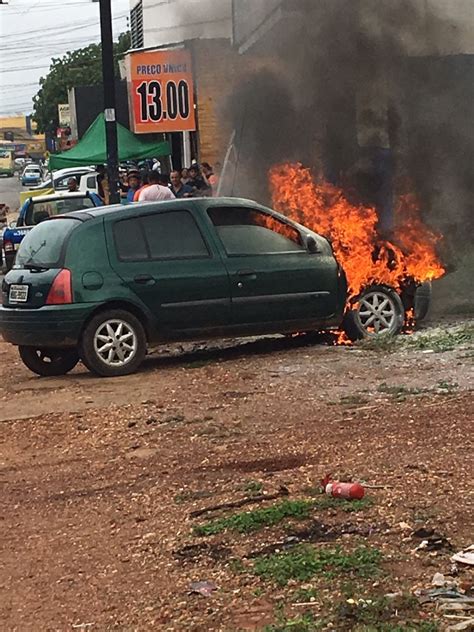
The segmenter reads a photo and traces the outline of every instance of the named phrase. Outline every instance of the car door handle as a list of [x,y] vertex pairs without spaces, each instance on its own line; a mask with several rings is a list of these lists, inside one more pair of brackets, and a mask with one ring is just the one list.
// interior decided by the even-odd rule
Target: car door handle
[[155,279],[150,275],[139,275],[134,278],[135,283],[143,285],[151,285],[155,284]]
[[237,275],[240,277],[244,277],[251,278],[255,279],[257,276],[256,272],[253,270],[241,270],[237,272]]

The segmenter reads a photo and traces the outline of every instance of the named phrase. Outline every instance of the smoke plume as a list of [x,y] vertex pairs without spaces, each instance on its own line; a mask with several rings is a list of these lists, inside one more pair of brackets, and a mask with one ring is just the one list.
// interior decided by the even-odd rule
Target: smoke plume
[[298,0],[282,2],[284,17],[265,34],[258,46],[249,49],[245,54],[266,61],[264,69],[252,73],[239,85],[224,111],[224,117],[233,121],[239,158],[236,172],[232,178],[232,192],[269,202],[265,174],[275,162],[300,161],[323,174],[334,183],[358,189],[362,199],[370,198],[377,186],[377,160],[384,155],[394,195],[414,190],[420,197],[425,220],[445,235],[444,258],[455,262],[459,248],[467,245],[466,235],[473,234],[474,166],[474,127],[472,123],[472,106],[474,94],[474,56],[463,54],[458,32],[448,16],[441,16],[425,8],[430,4],[415,0]]

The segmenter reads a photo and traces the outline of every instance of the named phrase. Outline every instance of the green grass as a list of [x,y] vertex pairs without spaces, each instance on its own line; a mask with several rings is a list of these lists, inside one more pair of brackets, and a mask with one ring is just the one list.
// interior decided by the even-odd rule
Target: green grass
[[310,600],[315,600],[318,594],[316,589],[312,587],[303,588],[303,587],[295,591],[295,592],[292,596],[292,601],[296,603],[304,603],[312,601]]
[[[417,615],[420,607],[418,601],[411,595],[402,595],[393,600],[384,597],[364,598],[355,597],[340,603],[336,609],[337,618],[345,630],[350,623],[353,632],[435,632],[438,628],[436,624],[425,621],[421,622],[409,621]],[[358,590],[355,594],[361,594]]]
[[309,581],[314,577],[320,575],[331,578],[339,575],[352,574],[361,577],[371,577],[378,571],[381,555],[378,549],[361,546],[351,552],[345,552],[339,547],[333,549],[325,548],[315,548],[309,545],[302,545],[285,552],[263,556],[255,560],[253,568],[254,574],[268,581],[274,582],[280,586],[285,586],[290,580]]
[[380,334],[382,335],[362,339],[354,344],[359,348],[367,351],[390,352],[396,351],[401,345],[401,338],[388,334]]
[[358,512],[369,508],[373,506],[374,502],[373,498],[366,496],[360,500],[349,500],[334,498],[321,492],[321,487],[306,487],[301,492],[316,499],[314,506],[316,510],[333,509],[339,509],[346,513]]
[[324,622],[315,620],[314,616],[310,613],[305,613],[296,618],[287,620],[283,617],[280,617],[278,623],[267,626],[263,629],[263,632],[315,632],[322,629]]
[[366,404],[370,401],[367,397],[357,393],[341,397],[340,404],[349,406],[356,405],[361,405]]
[[254,480],[250,480],[245,483],[244,484],[241,489],[246,493],[250,495],[256,495],[261,494],[264,488],[264,484],[259,481]]
[[227,530],[234,531],[241,533],[246,533],[258,530],[267,526],[272,526],[287,518],[291,518],[299,520],[308,518],[314,505],[314,501],[296,500],[286,500],[270,507],[256,509],[252,511],[238,513],[208,522],[202,525],[194,527],[193,534],[200,536],[208,536],[217,534]]
[[365,497],[360,500],[349,500],[334,498],[327,495],[320,495],[319,500],[315,503],[315,508],[320,509],[339,509],[345,513],[349,513],[361,511],[370,508],[375,503],[371,497]]
[[423,394],[429,392],[429,389],[424,388],[412,387],[407,387],[404,385],[395,385],[391,386],[384,382],[380,384],[377,388],[377,392],[387,394],[392,396],[397,399],[402,398],[409,395],[418,395]]
[[400,625],[398,624],[383,623],[372,625],[359,625],[352,628],[354,632],[438,632],[440,628],[437,623],[424,621],[425,622],[409,622],[409,621]]
[[471,323],[466,325],[449,330],[443,331],[438,331],[415,336],[407,340],[408,347],[420,350],[432,350],[436,352],[444,352],[453,350],[457,347],[463,345],[468,345],[474,343],[474,324]]

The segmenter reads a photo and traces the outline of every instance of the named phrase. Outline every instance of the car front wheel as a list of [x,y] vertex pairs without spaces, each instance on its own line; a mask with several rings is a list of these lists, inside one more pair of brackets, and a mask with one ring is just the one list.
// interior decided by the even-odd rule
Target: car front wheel
[[358,298],[352,310],[347,312],[344,321],[344,330],[352,341],[384,334],[389,335],[397,335],[403,330],[405,311],[401,299],[395,290],[386,286],[376,285],[365,289]]
[[75,367],[79,361],[78,352],[74,349],[53,349],[39,348],[27,346],[20,346],[18,351],[23,362],[30,370],[38,375],[46,377],[65,375]]
[[108,310],[95,315],[86,326],[83,332],[80,345],[80,356],[87,368],[98,375],[105,377],[111,377],[127,375],[135,372],[144,360],[147,348],[146,337],[143,326],[134,315],[124,310]]

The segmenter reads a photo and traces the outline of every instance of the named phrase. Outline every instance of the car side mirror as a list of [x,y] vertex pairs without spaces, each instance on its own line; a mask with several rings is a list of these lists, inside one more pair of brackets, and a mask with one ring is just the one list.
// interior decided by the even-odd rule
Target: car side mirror
[[309,253],[311,254],[315,254],[319,253],[319,250],[318,245],[314,237],[310,235],[309,234],[306,238],[306,247]]

